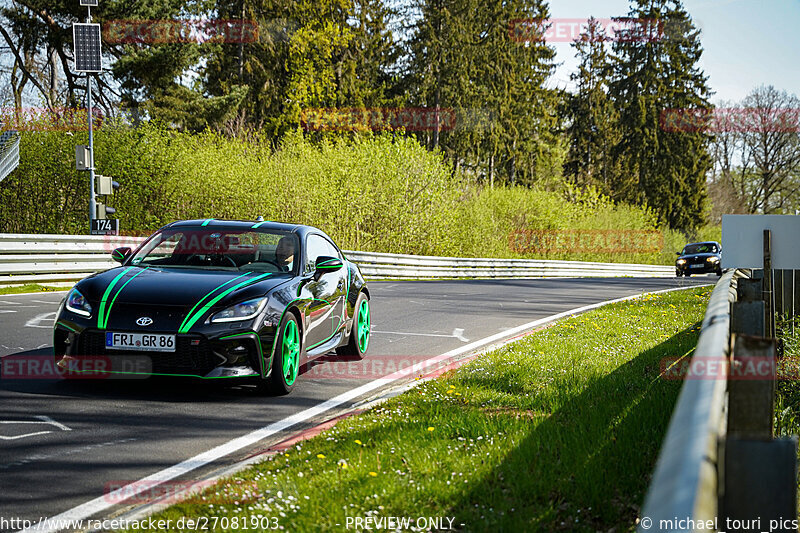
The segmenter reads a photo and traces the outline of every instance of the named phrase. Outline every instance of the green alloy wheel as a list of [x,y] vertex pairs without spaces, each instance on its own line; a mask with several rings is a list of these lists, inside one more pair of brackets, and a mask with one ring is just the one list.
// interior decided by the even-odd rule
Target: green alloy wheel
[[369,301],[364,292],[360,293],[354,309],[353,321],[348,344],[336,350],[340,355],[355,356],[359,359],[365,357],[369,344],[371,329],[371,318]]
[[278,331],[272,363],[272,371],[265,391],[280,395],[289,393],[297,379],[299,372],[301,349],[301,341],[300,330],[296,318],[293,313],[287,312],[281,326]]

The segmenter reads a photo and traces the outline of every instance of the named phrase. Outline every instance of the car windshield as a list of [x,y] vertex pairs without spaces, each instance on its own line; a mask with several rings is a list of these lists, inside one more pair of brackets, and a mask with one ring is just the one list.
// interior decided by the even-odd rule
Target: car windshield
[[299,239],[292,233],[267,230],[248,230],[207,228],[174,228],[160,231],[131,257],[131,264],[138,266],[152,266],[176,268],[197,268],[215,270],[232,270],[276,273],[287,272],[294,272],[299,262]]
[[686,245],[681,255],[697,254],[706,253],[718,253],[718,247],[713,243],[696,243]]

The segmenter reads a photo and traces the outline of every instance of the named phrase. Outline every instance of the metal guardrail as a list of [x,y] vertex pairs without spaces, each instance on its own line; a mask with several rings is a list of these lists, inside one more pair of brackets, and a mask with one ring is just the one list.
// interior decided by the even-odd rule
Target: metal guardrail
[[19,146],[20,142],[20,136],[18,132],[14,131],[7,131],[0,134],[0,181],[4,180],[19,164],[20,160]]
[[[652,521],[649,525],[640,523],[638,531],[666,531],[659,528],[662,520],[674,522],[678,519],[691,519],[697,521],[714,520],[718,515],[718,481],[717,477],[718,441],[725,433],[725,396],[728,382],[721,378],[713,379],[690,379],[685,381],[676,403],[642,510],[641,517]],[[730,337],[731,305],[737,299],[736,286],[740,271],[729,270],[721,278],[713,291],[702,323],[700,335],[691,365],[707,360],[710,364],[718,364],[730,356]],[[672,531],[693,531],[693,527]]]
[[[514,278],[537,277],[674,277],[674,268],[669,266],[568,261],[441,257],[349,251],[345,250],[344,254],[358,265],[367,279],[396,278]],[[115,247],[128,246],[134,248],[144,241],[143,237],[120,237],[30,234],[0,234],[0,285],[40,282],[65,282],[76,281],[95,272],[116,266],[109,254]]]

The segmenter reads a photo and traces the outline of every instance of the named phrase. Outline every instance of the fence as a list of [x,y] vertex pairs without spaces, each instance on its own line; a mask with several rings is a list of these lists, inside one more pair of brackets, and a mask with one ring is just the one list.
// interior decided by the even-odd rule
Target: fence
[[779,365],[777,343],[774,338],[765,338],[771,319],[769,299],[770,289],[758,271],[752,280],[750,271],[729,270],[720,279],[713,292],[705,314],[697,347],[684,373],[684,383],[674,409],[642,511],[639,531],[745,530],[747,521],[758,531],[797,531],[797,437],[773,438],[775,387]]
[[[347,257],[358,264],[367,279],[406,278],[410,279],[431,278],[514,278],[537,277],[674,277],[674,268],[669,266],[541,260],[473,259],[348,251],[344,251]],[[123,237],[52,235],[0,234],[0,285],[40,282],[67,282],[76,281],[94,272],[110,268],[116,265],[109,255],[113,249],[122,246],[137,247],[142,241],[143,237]]]

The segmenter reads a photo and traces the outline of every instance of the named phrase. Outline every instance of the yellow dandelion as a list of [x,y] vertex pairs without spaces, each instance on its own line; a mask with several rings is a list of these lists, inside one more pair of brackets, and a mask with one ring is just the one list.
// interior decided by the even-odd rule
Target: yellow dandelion
[[317,454],[317,458],[324,459],[325,457],[325,455],[323,454]]
[[431,426],[426,429],[430,432],[433,432],[435,428]]
[[362,441],[358,440],[357,438],[355,441],[355,443],[359,445],[363,445]]
[[371,471],[370,473],[369,471],[369,476],[373,477],[377,477],[378,474],[375,472]]

